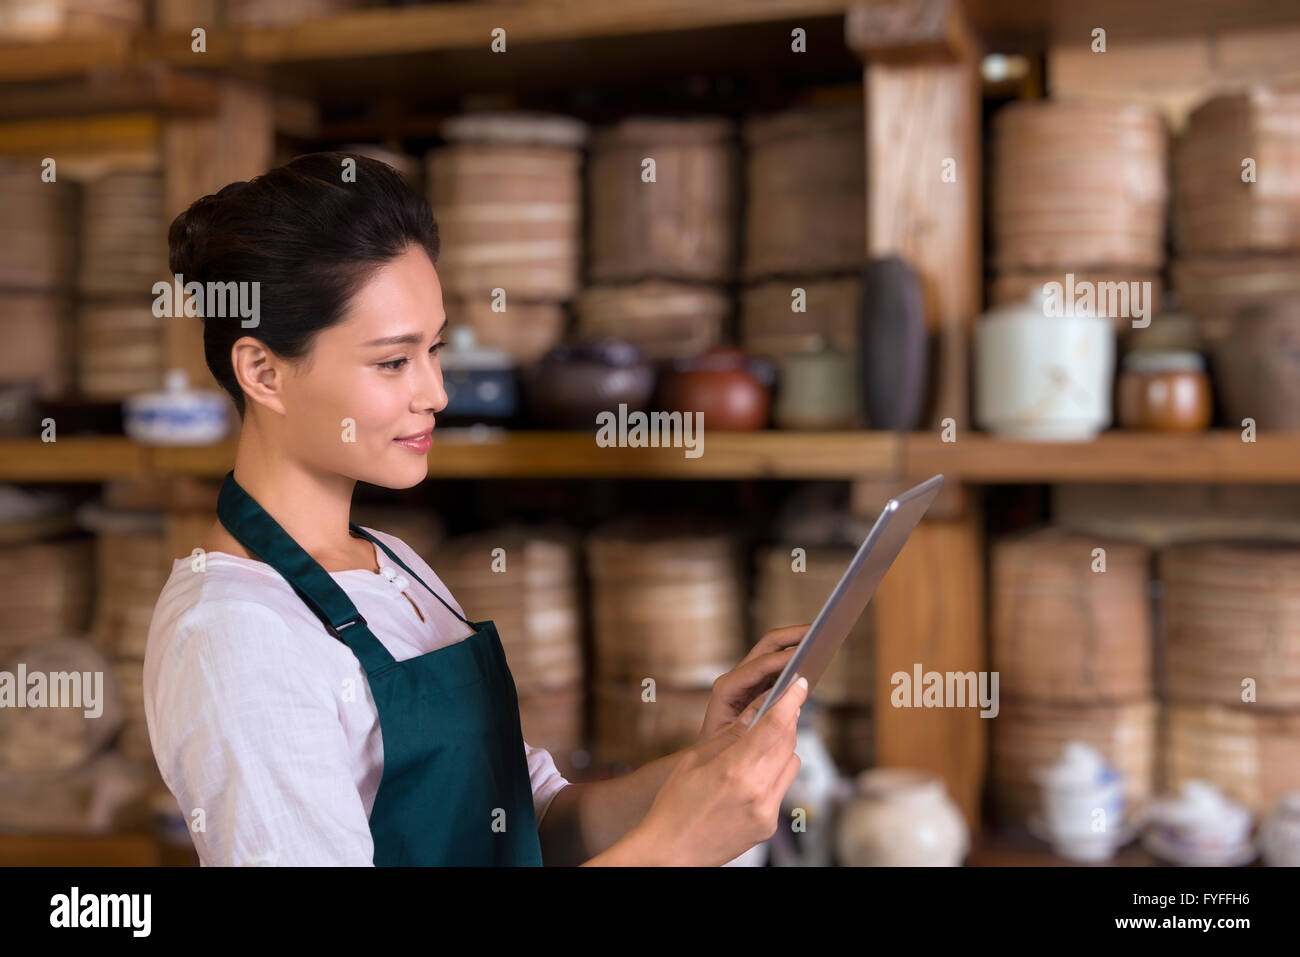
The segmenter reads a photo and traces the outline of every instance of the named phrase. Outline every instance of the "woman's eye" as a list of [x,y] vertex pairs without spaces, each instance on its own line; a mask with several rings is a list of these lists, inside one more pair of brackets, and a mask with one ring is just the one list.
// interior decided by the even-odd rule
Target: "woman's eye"
[[[379,368],[394,371],[400,370],[405,363],[409,361],[405,356],[401,358],[377,364]],[[429,351],[431,354],[436,355],[446,343],[440,340],[431,347]]]

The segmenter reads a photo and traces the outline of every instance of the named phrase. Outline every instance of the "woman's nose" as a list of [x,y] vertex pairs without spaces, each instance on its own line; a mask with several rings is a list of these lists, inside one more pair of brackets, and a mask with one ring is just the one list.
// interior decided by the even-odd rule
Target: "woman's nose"
[[417,411],[429,409],[436,413],[441,413],[448,404],[449,400],[444,387],[443,377],[440,364],[436,355],[430,355],[427,360],[425,374],[421,380],[421,386],[417,394],[413,398],[413,406]]

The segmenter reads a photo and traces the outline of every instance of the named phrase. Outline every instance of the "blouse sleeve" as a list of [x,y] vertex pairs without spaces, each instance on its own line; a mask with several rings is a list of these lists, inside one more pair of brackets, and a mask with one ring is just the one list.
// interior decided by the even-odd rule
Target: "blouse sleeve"
[[560,774],[549,751],[532,746],[524,741],[535,810],[536,820],[539,828],[554,796],[570,782]]
[[199,605],[182,619],[172,647],[160,663],[150,730],[161,771],[187,819],[202,862],[208,865],[372,866],[373,841],[367,816],[351,770],[335,692],[301,667],[301,655],[284,620],[267,606],[239,599],[223,599]]

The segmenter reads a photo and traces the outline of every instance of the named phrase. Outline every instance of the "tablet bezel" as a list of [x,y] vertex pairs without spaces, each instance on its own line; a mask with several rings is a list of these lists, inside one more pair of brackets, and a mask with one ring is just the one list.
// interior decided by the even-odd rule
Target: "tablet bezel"
[[[844,573],[800,642],[795,652],[773,685],[750,726],[754,725],[788,687],[818,641],[831,641],[835,646],[826,660],[827,666],[864,612],[879,585],[937,495],[945,479],[941,472],[888,501]],[[879,571],[879,575],[871,585],[861,611],[838,638],[824,631],[823,624],[850,592],[855,579],[870,567]],[[895,553],[881,569],[876,565],[871,565],[868,560],[892,523],[911,517],[911,525]],[[821,677],[821,673],[809,678],[809,695]]]

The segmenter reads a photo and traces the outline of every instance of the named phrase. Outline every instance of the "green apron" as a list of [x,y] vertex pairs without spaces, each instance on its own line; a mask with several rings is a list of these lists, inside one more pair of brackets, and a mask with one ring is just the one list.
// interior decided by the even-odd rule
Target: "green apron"
[[360,660],[377,707],[383,743],[383,773],[369,820],[376,866],[396,865],[541,866],[542,860],[515,686],[493,621],[470,622],[458,614],[383,543],[350,521],[352,533],[374,543],[475,632],[466,639],[413,658],[397,662],[373,633],[346,593],[235,480],[231,469],[220,488],[217,512],[221,524],[249,551],[279,572],[322,622],[327,632],[345,644]]

